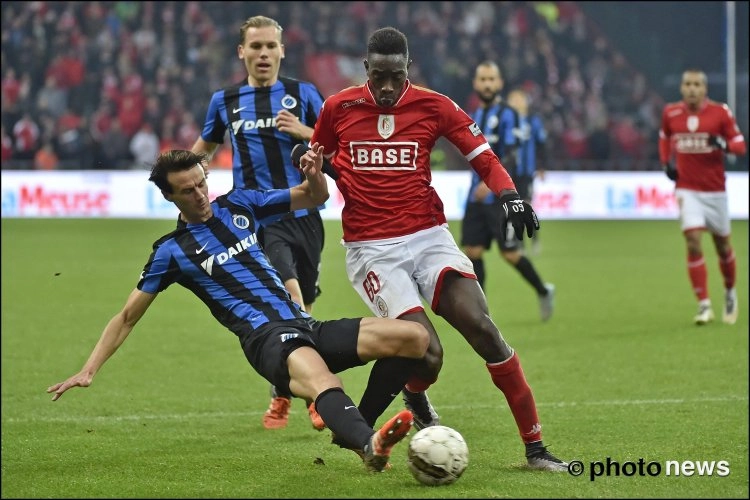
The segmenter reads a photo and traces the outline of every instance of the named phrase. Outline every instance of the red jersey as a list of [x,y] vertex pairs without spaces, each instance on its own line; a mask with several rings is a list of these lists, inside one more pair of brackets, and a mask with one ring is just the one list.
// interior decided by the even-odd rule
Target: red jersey
[[367,83],[341,91],[324,102],[310,142],[323,144],[325,157],[333,154],[331,162],[339,177],[336,182],[345,202],[342,214],[343,237],[346,242],[383,239],[402,236],[445,223],[443,204],[431,183],[430,153],[439,137],[444,137],[457,147],[495,194],[505,189],[516,189],[513,182],[474,121],[449,98],[436,92],[412,85],[407,80],[403,94],[392,108],[384,108],[377,105]]
[[674,155],[678,174],[676,188],[684,188],[698,191],[711,192],[725,191],[724,151],[708,145],[709,135],[722,136],[727,142],[729,152],[736,154],[744,154],[746,150],[745,141],[728,106],[723,104],[706,99],[696,112],[691,111],[685,102],[670,103],[663,109],[661,129],[659,133],[659,146],[660,162],[667,163]]

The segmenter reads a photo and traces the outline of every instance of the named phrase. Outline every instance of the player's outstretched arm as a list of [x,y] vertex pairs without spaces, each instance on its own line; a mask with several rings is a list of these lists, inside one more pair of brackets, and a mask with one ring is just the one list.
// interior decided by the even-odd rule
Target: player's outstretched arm
[[100,338],[82,369],[77,373],[66,380],[52,385],[47,389],[47,393],[54,393],[52,401],[58,400],[62,394],[72,387],[89,387],[95,375],[101,367],[121,345],[153,301],[156,295],[133,289],[123,309],[110,320],[104,329]]

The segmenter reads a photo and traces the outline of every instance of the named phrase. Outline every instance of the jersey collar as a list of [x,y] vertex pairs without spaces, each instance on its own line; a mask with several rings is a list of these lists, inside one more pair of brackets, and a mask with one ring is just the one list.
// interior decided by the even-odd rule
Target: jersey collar
[[703,100],[696,111],[693,111],[684,100],[680,102],[684,110],[688,113],[701,113],[707,107],[709,103],[709,99],[707,97],[703,99]]
[[[375,99],[371,89],[369,79],[364,85],[366,98],[373,104],[379,107]],[[394,105],[393,108],[397,107],[404,98],[408,91],[410,90],[411,86],[410,80],[406,79],[404,87],[402,93]]]

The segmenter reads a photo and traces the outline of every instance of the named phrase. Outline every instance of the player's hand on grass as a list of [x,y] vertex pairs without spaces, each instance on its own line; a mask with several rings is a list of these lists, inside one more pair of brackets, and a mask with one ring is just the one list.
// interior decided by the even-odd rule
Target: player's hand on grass
[[62,382],[60,382],[51,386],[47,389],[47,393],[54,393],[52,401],[58,400],[64,392],[73,387],[89,387],[92,381],[92,376],[87,374],[79,373]]
[[509,221],[512,225],[516,236],[519,240],[523,239],[524,228],[529,239],[540,227],[538,218],[530,204],[522,200],[517,193],[512,193],[501,196],[499,200],[502,205],[504,212],[504,218],[502,226],[503,228]]

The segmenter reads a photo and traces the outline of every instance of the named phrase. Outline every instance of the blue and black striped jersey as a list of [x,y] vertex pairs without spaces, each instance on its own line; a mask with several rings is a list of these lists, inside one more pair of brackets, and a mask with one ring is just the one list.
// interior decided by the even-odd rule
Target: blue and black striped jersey
[[[225,134],[228,129],[233,151],[233,187],[265,190],[288,188],[297,185],[304,180],[301,172],[291,163],[291,152],[294,146],[303,142],[277,130],[275,118],[278,112],[284,109],[295,115],[307,126],[314,127],[323,102],[323,97],[313,84],[281,76],[276,83],[269,87],[255,87],[248,85],[246,80],[213,93],[208,109],[201,136],[204,141],[223,144]],[[307,214],[309,210],[300,210],[297,216]]]
[[542,123],[541,118],[535,115],[525,117],[519,116],[518,127],[514,130],[519,144],[517,157],[516,174],[520,176],[524,176],[533,177],[536,171],[537,149],[544,146],[547,138],[547,133]]
[[235,189],[217,198],[210,204],[214,215],[206,223],[180,225],[177,230],[157,240],[137,286],[140,291],[154,294],[159,293],[173,283],[178,283],[191,291],[206,304],[215,318],[224,326],[239,336],[249,333],[269,322],[298,319],[306,322],[311,318],[293,302],[285,288],[277,271],[270,265],[262,248],[258,243],[256,234],[259,227],[273,222],[289,211],[290,201],[289,189],[263,191]]
[[[503,161],[506,147],[519,144],[513,130],[518,124],[518,115],[516,111],[502,102],[486,107],[480,107],[472,113],[472,118],[484,135],[495,154]],[[467,203],[474,200],[474,193],[481,180],[479,174],[472,169],[472,177],[467,199]],[[484,203],[492,204],[497,198],[493,193],[484,199]],[[514,172],[509,172],[512,177]]]

